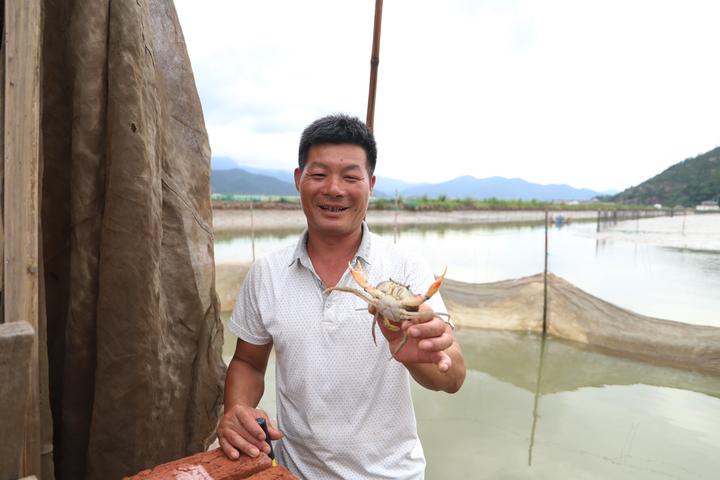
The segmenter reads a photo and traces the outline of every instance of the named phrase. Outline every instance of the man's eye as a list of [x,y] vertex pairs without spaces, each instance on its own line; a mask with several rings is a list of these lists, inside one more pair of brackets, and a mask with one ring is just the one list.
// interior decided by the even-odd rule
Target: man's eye
[[325,176],[325,174],[321,173],[313,173],[308,175],[312,178],[324,178]]
[[360,180],[360,178],[352,176],[345,176],[345,180],[351,182],[356,182]]

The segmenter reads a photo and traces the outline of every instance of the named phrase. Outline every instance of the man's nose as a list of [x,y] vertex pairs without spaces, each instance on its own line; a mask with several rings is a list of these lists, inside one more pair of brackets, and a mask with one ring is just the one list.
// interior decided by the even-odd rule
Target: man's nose
[[342,195],[343,191],[342,184],[342,177],[338,175],[328,175],[326,179],[325,190],[327,194],[335,196]]

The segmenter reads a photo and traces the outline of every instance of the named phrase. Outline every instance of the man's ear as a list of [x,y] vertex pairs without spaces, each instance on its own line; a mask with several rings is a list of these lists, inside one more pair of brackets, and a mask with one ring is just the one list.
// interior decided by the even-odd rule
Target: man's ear
[[370,179],[369,185],[370,189],[370,193],[372,196],[372,194],[376,180],[376,179],[375,175],[372,175]]
[[301,173],[299,168],[295,168],[294,173],[294,177],[296,189],[299,193],[300,190],[300,186],[299,188],[300,183]]

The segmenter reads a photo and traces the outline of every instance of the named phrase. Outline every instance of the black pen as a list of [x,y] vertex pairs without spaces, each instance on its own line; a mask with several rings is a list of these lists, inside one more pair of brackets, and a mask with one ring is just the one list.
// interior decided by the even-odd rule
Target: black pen
[[269,456],[272,462],[272,467],[277,465],[275,458],[274,452],[269,433],[267,426],[266,420],[261,417],[255,419],[262,429],[265,435],[265,439],[270,447],[270,452]]

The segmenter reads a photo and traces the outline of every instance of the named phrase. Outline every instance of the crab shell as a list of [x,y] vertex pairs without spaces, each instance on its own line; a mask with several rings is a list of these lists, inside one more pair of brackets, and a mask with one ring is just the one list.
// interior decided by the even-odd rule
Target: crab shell
[[[379,317],[382,317],[384,326],[390,330],[396,332],[400,330],[398,324],[406,320],[414,320],[420,322],[428,321],[435,317],[446,316],[446,322],[452,325],[447,314],[428,311],[420,312],[418,307],[438,291],[443,281],[446,271],[436,279],[425,294],[421,295],[413,294],[408,287],[390,279],[375,286],[370,285],[362,272],[362,264],[358,261],[358,268],[354,269],[351,264],[348,264],[351,273],[356,282],[363,288],[364,292],[353,288],[343,287],[328,288],[325,292],[342,291],[354,294],[375,307],[376,313],[372,325],[372,333],[373,339],[376,345],[375,324]],[[407,341],[407,334],[403,334],[403,338],[393,354],[397,354]]]

